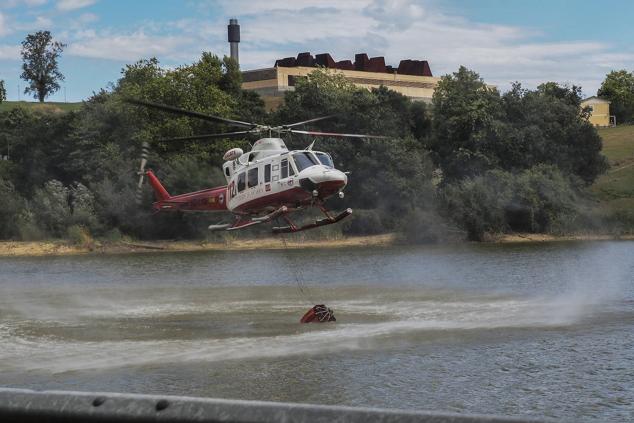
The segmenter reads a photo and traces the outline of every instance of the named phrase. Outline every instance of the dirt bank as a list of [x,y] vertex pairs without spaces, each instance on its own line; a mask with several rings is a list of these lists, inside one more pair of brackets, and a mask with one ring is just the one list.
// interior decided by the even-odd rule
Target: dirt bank
[[[95,242],[85,246],[71,245],[64,240],[54,241],[26,242],[6,241],[0,241],[0,256],[41,256],[87,254],[111,254],[155,251],[159,252],[236,250],[273,249],[286,248],[281,237],[269,238],[236,240],[221,242],[187,241],[107,242]],[[298,240],[286,238],[286,247],[295,249],[300,248],[335,248],[373,246],[385,246],[394,244],[397,238],[394,234],[357,237],[350,237],[333,240]]]

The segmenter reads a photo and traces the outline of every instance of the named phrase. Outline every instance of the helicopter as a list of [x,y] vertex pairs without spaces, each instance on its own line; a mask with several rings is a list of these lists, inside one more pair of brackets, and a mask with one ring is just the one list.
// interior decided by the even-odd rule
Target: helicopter
[[[326,208],[325,201],[334,196],[344,199],[344,189],[348,182],[348,174],[336,168],[330,154],[313,149],[315,140],[304,150],[289,150],[280,135],[293,134],[345,138],[388,138],[380,135],[350,134],[301,130],[294,128],[307,124],[333,118],[333,114],[290,124],[273,126],[235,120],[138,99],[126,99],[127,103],[242,128],[245,130],[174,138],[161,141],[176,141],[199,140],[237,136],[265,135],[257,140],[247,152],[237,147],[229,149],[223,156],[224,163],[222,168],[227,185],[172,196],[151,169],[146,169],[149,145],[144,141],[138,183],[138,195],[146,178],[153,189],[156,199],[152,206],[154,212],[231,212],[234,216],[233,222],[209,225],[209,231],[233,231],[281,219],[286,222],[286,226],[272,226],[272,233],[293,233],[336,223],[352,214],[350,207],[336,215]],[[319,209],[325,217],[299,227],[289,218],[291,213],[312,207]]]

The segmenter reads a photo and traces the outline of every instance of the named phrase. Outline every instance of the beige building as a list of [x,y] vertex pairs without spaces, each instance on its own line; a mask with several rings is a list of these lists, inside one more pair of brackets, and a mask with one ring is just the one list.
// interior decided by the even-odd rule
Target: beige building
[[604,127],[611,126],[616,124],[614,117],[610,115],[610,101],[593,96],[586,99],[581,102],[581,107],[584,108],[589,107],[591,112],[589,119],[589,122],[596,126]]
[[427,61],[403,60],[397,69],[386,65],[382,57],[369,58],[364,54],[356,54],[354,63],[349,60],[334,62],[329,54],[317,55],[315,59],[308,53],[300,53],[297,58],[287,58],[276,61],[275,66],[271,68],[244,71],[242,88],[246,90],[252,90],[260,94],[268,111],[278,108],[282,103],[285,92],[293,90],[297,78],[305,77],[315,70],[317,66],[326,68],[332,72],[343,74],[349,81],[360,87],[370,89],[385,86],[415,100],[430,102],[435,88],[440,78],[433,77]]

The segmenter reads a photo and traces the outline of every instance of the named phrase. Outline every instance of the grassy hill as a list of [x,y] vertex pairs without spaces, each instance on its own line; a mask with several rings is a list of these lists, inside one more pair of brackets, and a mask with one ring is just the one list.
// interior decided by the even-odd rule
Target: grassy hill
[[5,111],[13,109],[17,107],[22,107],[36,109],[43,109],[63,112],[68,111],[77,110],[81,107],[82,103],[81,102],[75,103],[51,102],[44,102],[44,103],[25,101],[5,101],[0,104],[0,111]]
[[592,190],[600,201],[606,215],[614,217],[619,221],[629,223],[630,229],[634,229],[634,125],[623,125],[613,128],[603,128],[598,131],[604,142],[603,152],[610,162],[610,169],[596,181],[592,188]]

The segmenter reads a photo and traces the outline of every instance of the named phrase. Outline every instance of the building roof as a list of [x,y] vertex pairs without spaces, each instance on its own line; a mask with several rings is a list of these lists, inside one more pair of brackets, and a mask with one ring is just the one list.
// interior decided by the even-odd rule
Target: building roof
[[366,53],[355,54],[355,61],[349,60],[335,61],[329,53],[318,54],[314,57],[308,52],[303,52],[294,57],[288,57],[276,60],[274,67],[322,67],[343,70],[352,70],[377,73],[383,73],[407,75],[424,76],[433,77],[428,61],[422,60],[410,60],[412,59],[401,60],[397,68],[386,64],[383,56],[369,58]]
[[597,97],[598,96],[592,96],[582,100],[581,103],[591,103],[595,104],[600,103],[605,103],[609,104],[612,102],[611,101]]

